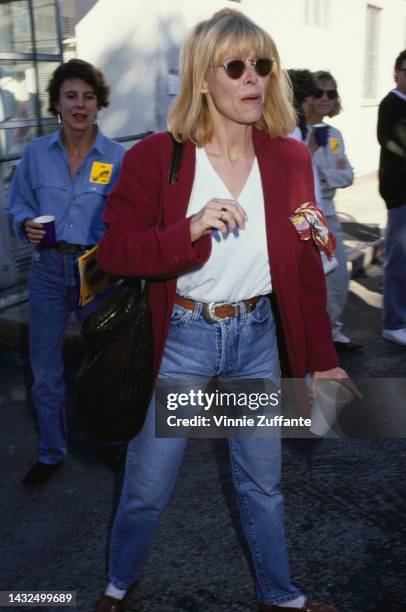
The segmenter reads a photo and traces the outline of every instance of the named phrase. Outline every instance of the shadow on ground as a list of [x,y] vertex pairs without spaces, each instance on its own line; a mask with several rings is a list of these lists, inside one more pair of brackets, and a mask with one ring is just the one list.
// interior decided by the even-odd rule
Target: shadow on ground
[[[405,492],[406,440],[325,440],[314,442],[284,441],[284,488],[286,504],[286,530],[294,581],[312,597],[334,603],[341,612],[403,612],[406,587],[406,559],[404,553],[406,538]],[[19,481],[34,458],[36,441],[30,404],[27,399],[28,367],[27,354],[0,347],[0,363],[3,381],[0,392],[1,431],[3,454],[0,469],[2,486],[1,523],[2,552],[1,557],[1,590],[69,590],[77,592],[77,611],[91,612],[104,584],[109,527],[120,487],[120,476],[107,469],[100,461],[100,448],[79,432],[76,419],[70,409],[71,453],[63,468],[42,489],[28,489]],[[191,440],[171,504],[162,519],[152,551],[138,586],[127,598],[127,612],[250,612],[255,610],[255,587],[239,525],[228,467],[226,443],[220,440]],[[344,321],[353,336],[365,344],[363,352],[342,355],[342,363],[353,376],[405,377],[405,350],[383,340],[380,335],[379,307],[366,303],[365,295],[373,302],[378,295],[381,271],[378,265],[354,281],[370,292],[362,296],[353,284]],[[67,378],[71,388],[78,364],[74,359],[68,363]]]

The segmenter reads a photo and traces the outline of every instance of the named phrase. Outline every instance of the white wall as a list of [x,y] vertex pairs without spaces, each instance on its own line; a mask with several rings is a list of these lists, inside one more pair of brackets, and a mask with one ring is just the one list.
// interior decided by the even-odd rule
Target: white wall
[[[110,109],[103,112],[101,123],[106,132],[114,136],[132,134],[150,129],[154,130],[165,129],[167,109],[172,99],[167,93],[167,76],[170,69],[177,69],[179,49],[186,32],[199,20],[210,15],[225,4],[218,0],[205,0],[204,4],[188,0],[178,0],[169,2],[165,0],[99,0],[78,24],[76,29],[77,43],[77,55],[95,64],[102,69],[112,89]],[[238,6],[231,1],[226,4]]]
[[337,79],[344,109],[332,122],[344,132],[348,154],[358,176],[377,169],[379,150],[376,140],[376,117],[379,100],[394,86],[392,76],[394,59],[405,45],[406,0],[371,0],[371,4],[381,8],[378,92],[376,100],[363,100],[364,56],[367,0],[330,0],[330,27],[325,29],[305,25],[305,0],[244,0],[240,3],[222,0],[97,0],[76,26],[78,56],[94,63],[102,69],[112,87],[111,106],[102,113],[101,124],[108,134],[114,136],[131,134],[149,129],[156,130],[165,129],[166,110],[172,99],[168,94],[167,77],[169,70],[177,68],[179,47],[187,31],[198,21],[207,17],[224,6],[229,6],[243,11],[271,33],[278,46],[284,68],[329,69]]

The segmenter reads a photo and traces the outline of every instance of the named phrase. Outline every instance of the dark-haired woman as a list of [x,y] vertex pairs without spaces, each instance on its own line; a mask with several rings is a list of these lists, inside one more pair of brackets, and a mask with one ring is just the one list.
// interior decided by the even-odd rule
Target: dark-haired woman
[[290,136],[302,141],[305,143],[309,134],[309,129],[307,125],[307,117],[310,111],[313,97],[317,90],[317,88],[311,72],[306,69],[289,69],[287,71],[291,84],[293,92],[293,104],[296,112],[297,120],[297,126]]
[[[314,95],[317,90],[312,74],[308,69],[289,69],[287,72],[291,83],[293,94],[293,105],[296,112],[297,124],[293,131],[289,135],[289,136],[306,144],[308,144],[312,129],[307,126],[307,117],[310,111]],[[321,199],[321,189],[317,171],[313,163],[314,182],[316,202],[319,203]]]
[[[104,232],[102,217],[107,196],[117,179],[124,151],[122,146],[105,137],[96,124],[97,112],[109,104],[109,89],[101,72],[85,61],[73,59],[56,68],[48,87],[50,112],[59,118],[61,126],[59,131],[33,140],[27,147],[14,175],[7,208],[13,219],[13,228],[18,238],[35,246],[29,277],[30,319],[30,355],[34,381],[32,395],[37,414],[40,439],[37,462],[30,468],[23,481],[28,484],[39,484],[47,480],[62,463],[67,452],[67,435],[63,373],[62,342],[72,311],[80,320],[87,311],[78,306],[79,290],[77,259],[87,250],[99,242]],[[45,215],[55,216],[56,244],[51,248],[42,248],[41,243],[45,233],[43,225],[33,219]]]

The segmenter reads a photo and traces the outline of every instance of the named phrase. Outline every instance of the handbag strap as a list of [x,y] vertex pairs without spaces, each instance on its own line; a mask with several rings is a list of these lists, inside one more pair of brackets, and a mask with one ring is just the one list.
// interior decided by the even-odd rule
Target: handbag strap
[[[168,184],[170,185],[174,184],[177,180],[178,176],[178,171],[182,157],[183,147],[183,143],[177,141],[171,133],[172,145],[173,145],[171,158],[168,175]],[[143,296],[145,300],[149,285],[149,281],[145,281],[143,288]],[[162,230],[164,226],[163,216],[163,211],[159,226]]]
[[182,157],[183,147],[183,143],[179,142],[174,138],[172,134],[171,135],[173,148],[172,151],[172,155],[168,175],[168,184],[173,184],[177,181],[178,175],[178,171]]

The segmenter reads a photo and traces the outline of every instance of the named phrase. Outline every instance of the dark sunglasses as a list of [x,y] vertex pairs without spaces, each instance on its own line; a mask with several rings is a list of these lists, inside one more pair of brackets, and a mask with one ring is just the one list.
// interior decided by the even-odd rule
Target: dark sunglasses
[[335,100],[338,98],[338,94],[337,90],[333,89],[327,90],[317,89],[315,93],[314,92],[313,97],[317,99],[321,99],[322,98],[324,94],[326,94],[329,100]]
[[246,67],[247,62],[253,67],[258,76],[265,77],[269,75],[271,71],[274,60],[267,58],[259,58],[257,59],[238,59],[232,60],[222,65],[225,70],[227,75],[232,79],[236,80],[240,78],[244,74]]

